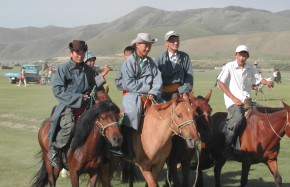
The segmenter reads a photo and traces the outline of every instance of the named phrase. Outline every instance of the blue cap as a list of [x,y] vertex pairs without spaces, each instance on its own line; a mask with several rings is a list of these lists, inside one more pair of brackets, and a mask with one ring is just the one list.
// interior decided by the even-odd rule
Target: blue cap
[[85,62],[89,59],[93,58],[96,59],[96,58],[92,53],[91,51],[87,51],[85,55],[84,62]]

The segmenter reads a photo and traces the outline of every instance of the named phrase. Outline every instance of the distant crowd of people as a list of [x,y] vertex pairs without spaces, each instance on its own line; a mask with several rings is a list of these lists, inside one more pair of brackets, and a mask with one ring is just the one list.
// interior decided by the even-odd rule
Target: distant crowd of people
[[50,85],[52,81],[52,68],[54,67],[50,66],[46,65],[48,64],[44,64],[42,67],[41,71],[39,72],[40,78],[40,84],[43,85]]

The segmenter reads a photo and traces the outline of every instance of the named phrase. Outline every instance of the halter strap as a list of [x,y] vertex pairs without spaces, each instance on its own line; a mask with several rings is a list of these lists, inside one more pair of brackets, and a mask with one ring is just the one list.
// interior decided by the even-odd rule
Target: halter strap
[[[268,115],[267,111],[265,110],[267,115],[267,119],[269,123],[269,125],[274,133],[277,137],[283,140],[284,140],[286,139],[282,139],[284,138],[279,135],[278,134],[274,129],[273,126],[272,126],[270,121]],[[286,112],[286,116],[287,120],[286,118],[286,124],[284,130],[285,132],[286,129],[286,127],[287,129],[289,125],[290,127],[289,119],[289,115],[287,110]]]
[[182,128],[186,126],[191,125],[193,123],[195,126],[196,124],[195,120],[191,119],[193,120],[189,120],[184,122],[180,124],[177,124],[174,118],[174,116],[173,105],[171,108],[171,120],[172,124],[173,124],[177,127],[178,131],[177,133],[170,125],[169,127],[173,132],[174,134],[179,136],[183,138],[184,138],[181,133]]
[[103,136],[104,136],[106,140],[108,139],[106,135],[105,134],[105,130],[109,127],[114,126],[118,126],[118,123],[117,122],[113,122],[106,125],[104,125],[97,120],[96,123],[99,131],[102,135]]

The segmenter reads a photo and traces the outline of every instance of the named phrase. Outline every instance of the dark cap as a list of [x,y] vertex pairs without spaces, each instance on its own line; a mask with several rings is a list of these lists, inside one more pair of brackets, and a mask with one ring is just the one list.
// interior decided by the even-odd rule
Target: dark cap
[[85,41],[75,40],[73,40],[69,45],[70,50],[73,51],[78,51],[82,50],[87,51],[88,47],[87,49],[87,45]]

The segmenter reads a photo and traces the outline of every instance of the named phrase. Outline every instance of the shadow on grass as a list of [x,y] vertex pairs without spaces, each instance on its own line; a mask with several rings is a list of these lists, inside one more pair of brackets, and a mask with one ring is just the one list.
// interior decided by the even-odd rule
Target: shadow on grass
[[[221,174],[221,186],[232,186],[230,187],[240,186],[240,183],[241,171],[232,171],[230,172],[225,172]],[[257,178],[259,179],[249,179],[247,185],[249,187],[264,187],[275,186],[274,177],[272,182],[267,181],[267,182],[261,178]],[[204,182],[204,186],[215,186],[215,180],[213,175],[208,175],[208,174],[204,172],[203,175]],[[145,181],[139,169],[140,168],[135,167],[139,177],[138,181],[134,182],[134,186],[139,187],[139,186],[143,186],[145,185]],[[159,186],[163,186],[167,178],[166,176],[167,168],[163,169],[160,175],[158,182]],[[128,186],[128,182],[127,184],[122,184],[119,179],[119,174],[121,173],[115,173],[114,179],[114,182],[112,182],[113,186]],[[191,170],[190,175],[190,179],[189,186],[193,186],[195,181],[196,176],[196,172]],[[283,187],[290,187],[290,183],[283,183]],[[182,175],[181,177],[181,169],[178,170],[179,174],[179,178],[181,182]],[[258,172],[255,169],[251,169],[250,173]],[[213,170],[213,167],[208,170]]]

